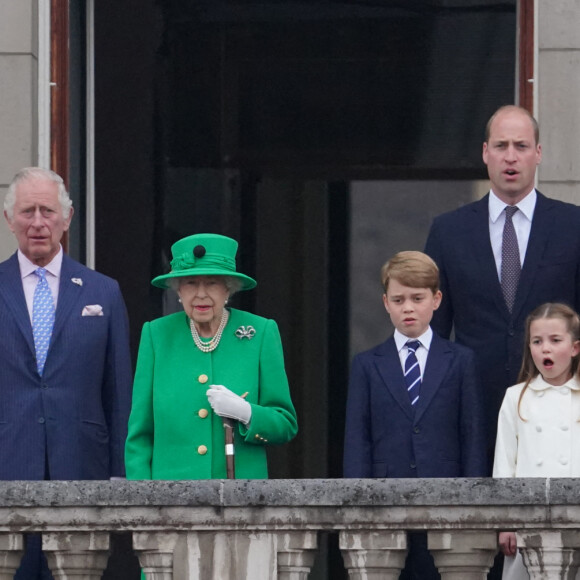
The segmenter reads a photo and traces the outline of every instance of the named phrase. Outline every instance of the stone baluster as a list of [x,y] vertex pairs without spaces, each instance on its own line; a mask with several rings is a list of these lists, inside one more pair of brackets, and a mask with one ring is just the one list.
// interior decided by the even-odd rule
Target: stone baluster
[[580,565],[580,530],[523,530],[516,532],[517,544],[520,549],[531,580],[545,580],[555,578],[574,578]]
[[133,548],[137,555],[141,566],[147,580],[173,580],[173,570],[174,550],[180,534],[174,532],[133,532]]
[[108,562],[109,548],[109,532],[49,532],[42,534],[42,547],[55,580],[70,580],[78,578],[85,580],[100,580]]
[[16,571],[20,564],[23,553],[23,536],[20,534],[6,533],[0,533],[0,580],[12,580]]
[[269,580],[276,577],[276,534],[254,530],[240,531],[231,530],[214,532],[208,531],[188,532],[182,535],[177,543],[174,553],[174,580],[231,580],[238,579]]
[[309,574],[315,559],[317,547],[317,533],[310,531],[302,531],[298,532],[290,532],[277,534],[277,551],[278,573],[278,580],[307,580]]
[[485,580],[498,550],[496,531],[454,530],[452,531],[428,531],[428,546],[441,576],[442,580]]
[[403,531],[375,530],[376,531],[364,530],[354,531],[346,530],[340,532],[339,543],[345,567],[348,571],[350,580],[397,580],[404,566],[407,553],[407,534]]

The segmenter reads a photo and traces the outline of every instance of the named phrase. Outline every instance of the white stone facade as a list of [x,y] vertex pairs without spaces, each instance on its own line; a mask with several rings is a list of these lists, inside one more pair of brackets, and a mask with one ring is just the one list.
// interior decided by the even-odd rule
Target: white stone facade
[[[39,139],[38,118],[38,0],[1,0],[0,5],[0,198],[3,202],[7,185],[17,170],[23,167],[37,164]],[[4,259],[15,250],[16,245],[7,227],[0,228],[0,259]]]
[[535,112],[539,122],[543,149],[543,160],[538,173],[538,188],[548,196],[580,205],[580,33],[580,0],[536,0],[535,16],[536,34],[536,63]]

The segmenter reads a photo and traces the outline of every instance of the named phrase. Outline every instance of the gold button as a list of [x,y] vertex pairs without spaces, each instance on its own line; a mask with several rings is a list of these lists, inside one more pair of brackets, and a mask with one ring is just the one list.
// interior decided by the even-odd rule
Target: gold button
[[204,445],[200,445],[198,448],[198,452],[200,455],[204,455],[206,454],[208,450],[206,446]]
[[208,377],[206,374],[202,374],[198,377],[198,381],[203,384],[207,382],[208,381]]
[[260,439],[260,435],[259,434],[255,434],[255,437],[256,439]]
[[198,413],[199,417],[203,419],[207,417],[208,415],[208,410],[203,408],[198,411]]

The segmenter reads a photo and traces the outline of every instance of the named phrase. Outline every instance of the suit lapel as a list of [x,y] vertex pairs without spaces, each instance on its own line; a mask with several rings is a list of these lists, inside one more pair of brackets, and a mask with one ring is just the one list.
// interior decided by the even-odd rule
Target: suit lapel
[[378,372],[385,386],[407,416],[412,420],[414,413],[407,392],[407,386],[404,377],[399,356],[394,339],[391,337],[376,350],[375,363]]
[[75,269],[76,263],[64,253],[61,270],[58,300],[55,316],[55,321],[51,341],[51,347],[64,327],[65,323],[78,304],[79,300],[83,293],[83,286],[72,282],[72,278],[80,278],[80,273]]
[[551,200],[537,191],[537,199],[534,211],[530,235],[526,251],[525,258],[518,285],[513,311],[513,318],[516,318],[525,303],[530,291],[534,284],[534,279],[537,273],[550,233],[553,229],[553,204]]
[[505,319],[509,319],[509,312],[505,303],[498,275],[490,239],[489,222],[489,193],[473,205],[472,223],[468,224],[471,238],[473,245],[473,253],[477,261],[476,264],[480,271],[480,279],[482,285],[487,285],[490,293],[498,310]]
[[430,347],[421,386],[419,399],[416,405],[415,414],[415,420],[418,421],[426,410],[440,387],[447,373],[452,360],[452,351],[444,340],[434,333]]
[[36,357],[32,331],[32,327],[29,313],[26,304],[17,254],[15,253],[5,262],[0,270],[0,294],[6,303],[7,307],[12,313],[17,325],[30,349],[32,356]]

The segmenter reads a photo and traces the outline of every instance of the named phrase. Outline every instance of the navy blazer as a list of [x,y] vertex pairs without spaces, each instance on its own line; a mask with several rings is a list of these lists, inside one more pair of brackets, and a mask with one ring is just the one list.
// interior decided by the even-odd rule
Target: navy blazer
[[453,327],[457,342],[471,348],[475,352],[478,371],[486,397],[490,454],[493,450],[498,413],[506,388],[516,383],[522,360],[526,316],[544,302],[563,302],[578,310],[580,306],[580,208],[574,205],[550,199],[538,192],[528,244],[512,313],[508,311],[503,297],[490,240],[489,227],[488,194],[483,199],[437,217],[432,224],[425,250],[439,265],[443,297],[440,308],[433,314],[432,327],[442,336],[448,338]]
[[[54,327],[42,378],[37,371],[32,329],[23,290],[17,254],[0,264],[0,480],[41,480],[45,478],[46,458],[50,479],[66,480],[101,479],[125,475],[123,458],[132,387],[132,374],[129,345],[127,312],[117,282],[82,265],[64,255],[62,265]],[[98,304],[102,306],[104,316],[81,316],[84,306]]]
[[348,396],[344,454],[344,476],[360,478],[457,477],[478,477],[486,474],[485,428],[480,389],[475,373],[473,353],[468,349],[441,338],[434,333],[424,371],[419,400],[415,407],[411,406],[396,344],[392,337],[382,344],[355,357],[352,365]]

